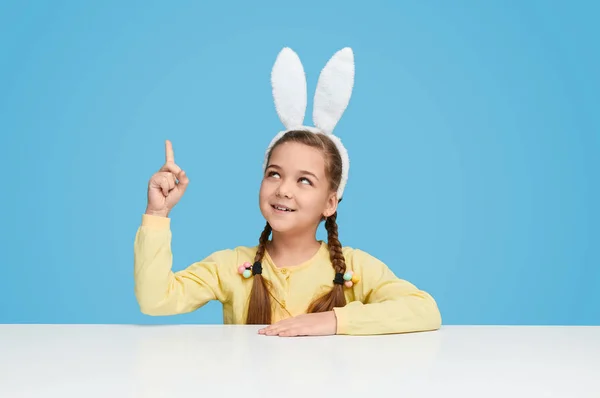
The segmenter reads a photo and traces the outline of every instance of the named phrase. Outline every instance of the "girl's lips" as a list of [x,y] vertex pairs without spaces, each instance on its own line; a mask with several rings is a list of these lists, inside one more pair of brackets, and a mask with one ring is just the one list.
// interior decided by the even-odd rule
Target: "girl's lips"
[[295,210],[288,207],[276,204],[274,204],[270,206],[278,213],[290,213],[295,211]]

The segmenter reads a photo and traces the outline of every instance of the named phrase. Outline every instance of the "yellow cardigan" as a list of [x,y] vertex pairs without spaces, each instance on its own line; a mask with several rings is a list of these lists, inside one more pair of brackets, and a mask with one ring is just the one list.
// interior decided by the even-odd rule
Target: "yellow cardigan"
[[[142,313],[155,316],[187,313],[196,310],[212,300],[218,300],[223,304],[224,324],[244,324],[247,312],[248,300],[252,284],[252,277],[246,279],[238,273],[238,267],[246,261],[252,263],[257,247],[240,246],[230,249],[218,251],[178,272],[172,272],[171,230],[169,218],[143,214],[134,242],[134,272],[135,294]],[[337,320],[337,334],[361,335],[395,333],[435,330],[441,328],[441,317],[437,304],[430,294],[417,288],[409,282],[398,278],[383,262],[361,250],[343,247],[347,270],[351,270],[360,280],[350,288],[344,287],[347,305],[334,310]],[[276,267],[267,252],[263,260],[262,276],[271,282],[271,295],[274,308],[272,322],[306,313],[309,305],[315,298],[332,289],[335,270],[330,264],[328,245],[321,241],[321,247],[313,257],[302,264],[291,267]]]

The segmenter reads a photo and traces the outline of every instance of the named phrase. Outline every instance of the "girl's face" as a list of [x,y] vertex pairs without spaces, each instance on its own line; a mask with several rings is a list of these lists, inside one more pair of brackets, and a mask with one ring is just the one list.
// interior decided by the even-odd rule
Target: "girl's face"
[[319,223],[322,216],[330,216],[335,212],[337,205],[337,200],[335,192],[331,192],[328,178],[325,173],[325,162],[322,152],[316,148],[294,142],[287,142],[279,145],[273,150],[260,187],[259,200],[261,212],[274,231],[281,232],[297,232],[312,229]]

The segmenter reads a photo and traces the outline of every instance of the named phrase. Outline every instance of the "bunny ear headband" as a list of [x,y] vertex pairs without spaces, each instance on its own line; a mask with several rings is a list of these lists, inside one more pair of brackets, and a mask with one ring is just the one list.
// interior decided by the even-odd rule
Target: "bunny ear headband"
[[340,185],[337,192],[338,200],[341,200],[348,177],[349,167],[349,159],[347,151],[339,138],[332,134],[333,130],[343,114],[349,102],[352,92],[354,81],[354,59],[352,49],[347,47],[340,50],[333,55],[322,70],[319,77],[314,98],[313,115],[314,127],[303,125],[307,104],[307,86],[303,66],[297,54],[291,49],[286,47],[281,50],[272,69],[271,80],[274,100],[277,113],[286,130],[278,133],[272,140],[266,151],[263,166],[263,173],[266,169],[268,153],[276,142],[287,132],[291,130],[303,130],[326,135],[334,142],[342,158],[342,175]]

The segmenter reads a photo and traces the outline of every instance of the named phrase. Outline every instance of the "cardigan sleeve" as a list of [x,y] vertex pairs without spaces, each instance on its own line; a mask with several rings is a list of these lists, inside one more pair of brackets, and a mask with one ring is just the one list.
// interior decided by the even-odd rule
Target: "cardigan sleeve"
[[134,243],[134,289],[136,298],[142,313],[155,316],[187,313],[196,310],[212,300],[226,301],[228,293],[223,280],[223,275],[218,271],[224,267],[234,267],[236,254],[233,250],[225,250],[216,252],[202,260],[194,263],[181,271],[173,272],[173,255],[171,249],[171,239],[170,218],[154,216],[144,214],[142,218],[142,222],[137,231]]
[[436,330],[440,328],[442,322],[441,315],[436,302],[430,294],[418,288],[408,281],[398,278],[387,265],[378,259],[361,250],[352,249],[347,257],[354,272],[359,274],[361,279],[353,288],[358,299],[349,303],[345,307],[334,308],[337,321],[337,334],[359,335],[401,333]]

